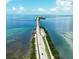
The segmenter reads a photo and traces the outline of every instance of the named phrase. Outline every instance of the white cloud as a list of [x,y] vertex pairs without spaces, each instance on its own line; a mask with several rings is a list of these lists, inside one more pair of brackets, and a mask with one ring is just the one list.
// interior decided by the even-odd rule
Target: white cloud
[[43,8],[38,8],[37,11],[41,12],[45,12],[46,10]]
[[18,9],[17,13],[24,14],[26,11],[25,7],[23,6],[19,6]]
[[53,8],[49,9],[49,13],[52,14],[58,14],[56,13],[60,14],[64,14],[62,13],[66,14],[64,13],[68,14],[72,14],[73,4],[71,0],[56,0],[56,6]]
[[34,13],[39,14],[43,14],[48,13],[45,11],[48,11],[44,8],[38,8],[30,10]]
[[23,13],[27,10],[23,7],[25,6],[18,6],[17,9],[15,5],[14,7],[13,5],[12,10],[14,13]]
[[19,9],[19,11],[23,11],[21,12],[25,11],[25,8],[22,6],[20,6]]
[[[69,13],[69,10],[71,13],[72,9],[73,5],[72,6],[72,1],[68,0],[56,0],[56,4],[58,4],[54,7],[49,9],[41,8],[36,8],[29,11],[30,12],[42,14],[50,13],[49,14],[61,13],[64,12],[62,13],[67,12]],[[12,9],[14,11],[18,13],[24,13],[28,10],[27,9],[26,10],[24,6],[18,6],[17,8],[13,6]],[[8,0],[8,1],[9,1],[10,0]]]
[[16,8],[16,7],[13,6],[12,9],[14,11],[18,10]]
[[65,11],[69,11],[72,10],[73,4],[72,6],[72,1],[68,0],[56,0],[57,8],[58,6],[59,10]]
[[35,9],[30,10],[33,12],[37,10]]
[[17,13],[18,12],[19,13],[23,13],[21,14],[25,13],[26,10],[24,6],[19,6],[18,9]]
[[56,6],[55,8],[51,8],[50,11],[53,12],[58,10],[58,8]]
[[37,12],[45,12],[47,10],[43,8],[35,8],[37,9],[33,9],[30,11]]

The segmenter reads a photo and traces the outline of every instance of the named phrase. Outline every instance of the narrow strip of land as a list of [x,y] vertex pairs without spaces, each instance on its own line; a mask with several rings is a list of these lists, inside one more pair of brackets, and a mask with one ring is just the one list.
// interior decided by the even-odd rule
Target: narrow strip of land
[[42,38],[43,36],[46,43],[48,49],[51,59],[54,59],[54,56],[53,56],[48,43],[47,41],[46,34],[44,30],[44,29],[41,28],[41,32]]
[[[39,23],[39,18],[37,18],[36,23],[37,27],[36,25],[36,35],[35,39],[37,42],[36,41],[37,47],[36,45],[37,51],[36,53],[38,53],[37,56],[38,59],[44,59],[48,59],[47,54],[45,50],[45,46],[43,41],[43,37],[40,35],[40,31],[38,30],[40,30]],[[39,58],[38,57],[39,55]]]
[[[35,38],[36,50],[36,55],[37,59],[54,59],[54,57],[51,52],[47,41],[46,38],[45,34],[46,36],[46,34],[42,28],[42,31],[39,25],[39,19],[37,17],[36,24],[37,25],[36,28]],[[50,58],[49,57],[47,51],[49,52]],[[43,33],[44,35],[45,36],[42,35]],[[45,40],[45,41],[44,42],[44,40]],[[46,43],[46,44],[45,45],[45,43]],[[47,50],[46,51],[46,49],[47,49]]]

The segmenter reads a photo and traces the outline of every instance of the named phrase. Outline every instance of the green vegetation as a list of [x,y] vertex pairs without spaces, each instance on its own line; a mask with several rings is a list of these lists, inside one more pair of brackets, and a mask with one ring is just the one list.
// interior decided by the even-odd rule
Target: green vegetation
[[29,50],[27,55],[25,55],[23,59],[36,59],[36,55],[35,44],[35,38],[34,37],[35,31],[33,31],[30,43]]
[[[36,55],[35,44],[35,39],[33,35],[32,40],[31,44],[32,42],[31,47],[30,59],[36,59]],[[35,33],[31,34],[34,35],[34,34]]]
[[45,49],[47,53],[48,59],[51,59],[50,53],[48,49],[47,45],[45,41],[45,37],[43,40],[45,45]]
[[44,27],[43,28],[42,26],[40,27],[44,29],[46,34],[47,34],[46,37],[50,48],[53,55],[54,55],[55,59],[60,59],[58,49],[57,51],[57,47],[56,49],[47,31]]

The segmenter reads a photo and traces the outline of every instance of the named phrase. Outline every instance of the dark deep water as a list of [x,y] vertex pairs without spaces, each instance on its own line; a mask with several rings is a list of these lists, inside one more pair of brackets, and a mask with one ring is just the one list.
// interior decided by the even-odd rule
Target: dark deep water
[[[21,59],[22,59],[21,55],[22,56],[27,53],[29,46],[29,44],[31,37],[32,32],[35,27],[35,16],[37,15],[22,15],[24,16],[16,15],[12,16],[14,15],[7,15],[7,37],[6,35],[7,41],[7,45],[6,43],[7,47],[6,50],[7,48],[7,59],[10,59],[15,58],[15,55],[19,56],[16,58]],[[73,50],[64,38],[60,36],[61,34],[59,35],[56,33],[61,32],[70,32],[74,31],[72,29],[73,25],[73,21],[72,16],[57,16],[45,15],[46,19],[47,20],[43,20],[40,22],[42,26],[43,26],[47,29],[49,33],[51,38],[52,38],[53,43],[55,44],[56,48],[58,48],[58,49],[61,59],[73,59]],[[12,55],[14,56],[9,56]]]

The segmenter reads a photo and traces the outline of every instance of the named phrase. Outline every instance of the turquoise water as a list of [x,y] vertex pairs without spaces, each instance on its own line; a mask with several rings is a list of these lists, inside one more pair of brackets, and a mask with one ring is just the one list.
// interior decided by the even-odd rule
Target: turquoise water
[[[51,37],[53,42],[59,51],[59,52],[61,59],[73,59],[73,48],[72,50],[73,46],[71,49],[71,47],[66,40],[62,37],[61,38],[61,34],[57,34],[60,32],[64,33],[62,32],[73,32],[73,28],[72,30],[73,26],[73,22],[72,17],[57,17],[55,18],[48,18],[47,20],[43,21],[42,20],[42,25],[47,29]],[[73,43],[73,42],[72,41],[72,43]]]
[[[44,26],[48,31],[51,37],[52,41],[55,45],[56,47],[59,51],[59,52],[61,59],[73,59],[73,50],[74,49],[70,48],[70,46],[67,42],[62,36],[61,38],[61,34],[57,34],[60,32],[64,33],[62,32],[72,32],[73,30],[72,31],[73,25],[73,23],[72,16],[55,16],[45,15],[46,18],[47,19],[40,22],[42,26]],[[26,46],[28,45],[31,38],[31,36],[32,32],[36,25],[35,22],[35,18],[36,14],[35,16],[33,15],[26,15],[21,17],[17,15],[16,17],[11,15],[7,16],[7,44],[15,43],[15,42],[19,40],[24,41],[22,43],[23,45],[26,44],[24,47],[28,47]]]

